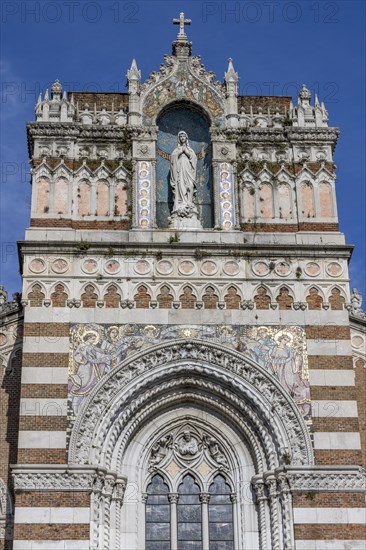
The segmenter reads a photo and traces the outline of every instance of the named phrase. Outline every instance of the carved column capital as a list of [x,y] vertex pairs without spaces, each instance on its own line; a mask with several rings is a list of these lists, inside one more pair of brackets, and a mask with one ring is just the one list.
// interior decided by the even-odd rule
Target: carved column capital
[[208,504],[211,496],[209,493],[200,493],[200,502],[204,504]]
[[253,484],[253,487],[258,501],[263,501],[267,500],[267,497],[265,493],[265,485],[264,481],[258,481]]
[[235,493],[231,493],[230,495],[230,499],[233,504],[236,504],[238,500],[237,494]]
[[179,499],[179,494],[177,493],[169,493],[168,496],[169,502],[173,504],[177,504]]

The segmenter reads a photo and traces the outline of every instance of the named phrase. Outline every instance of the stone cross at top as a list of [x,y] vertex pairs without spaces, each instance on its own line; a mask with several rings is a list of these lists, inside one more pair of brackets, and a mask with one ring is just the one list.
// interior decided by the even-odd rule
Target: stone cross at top
[[175,24],[180,25],[180,29],[178,34],[178,38],[186,38],[185,30],[184,26],[186,25],[190,25],[191,24],[191,20],[189,19],[185,19],[184,14],[185,13],[181,12],[179,18],[180,19],[173,19],[173,24]]

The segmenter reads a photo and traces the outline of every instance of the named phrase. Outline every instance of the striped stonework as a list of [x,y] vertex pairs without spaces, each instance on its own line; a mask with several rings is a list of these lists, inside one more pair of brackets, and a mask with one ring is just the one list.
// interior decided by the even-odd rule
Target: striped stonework
[[63,94],[58,80],[36,106],[36,120],[27,125],[32,174],[31,226],[19,246],[23,291],[10,302],[0,286],[0,334],[1,396],[0,461],[0,550],[20,550],[178,550],[183,538],[192,549],[198,539],[203,550],[219,547],[235,550],[364,550],[366,542],[365,523],[366,409],[365,399],[366,321],[358,291],[350,291],[348,265],[353,250],[339,231],[333,156],[340,130],[328,126],[328,114],[322,102],[311,103],[311,92],[303,85],[294,108],[291,98],[238,96],[238,76],[230,59],[222,85],[204,68],[182,28],[187,22],[181,13],[179,34],[164,65],[143,83],[135,59],[127,73],[128,93],[76,92]]

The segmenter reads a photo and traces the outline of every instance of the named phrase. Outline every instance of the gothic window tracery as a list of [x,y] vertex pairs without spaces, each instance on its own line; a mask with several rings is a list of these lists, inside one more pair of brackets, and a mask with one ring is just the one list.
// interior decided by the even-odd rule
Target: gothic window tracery
[[173,548],[180,550],[201,550],[206,547],[215,550],[234,550],[234,509],[235,495],[232,491],[232,483],[229,479],[230,475],[230,467],[225,447],[220,440],[198,427],[185,424],[164,435],[151,446],[148,469],[150,475],[146,495],[146,550],[162,550]]

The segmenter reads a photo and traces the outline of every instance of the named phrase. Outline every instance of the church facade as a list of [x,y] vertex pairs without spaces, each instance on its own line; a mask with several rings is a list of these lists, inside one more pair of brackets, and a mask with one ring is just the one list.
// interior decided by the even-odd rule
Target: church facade
[[365,543],[365,352],[366,323],[359,294],[349,290],[348,262],[352,251],[338,227],[333,156],[339,129],[328,126],[327,109],[303,85],[295,106],[289,97],[255,97],[238,95],[238,76],[230,59],[222,84],[192,53],[181,13],[178,35],[164,63],[143,82],[135,60],[128,71],[128,93],[65,93],[57,80],[36,105],[36,121],[27,124],[32,180],[31,224],[19,246],[23,280],[22,298],[4,306],[4,322],[23,328],[10,338],[8,377],[13,372],[14,400],[20,399],[18,423],[8,429],[9,448],[2,473],[3,485],[2,517],[4,546],[16,550],[199,550],[362,549]]

